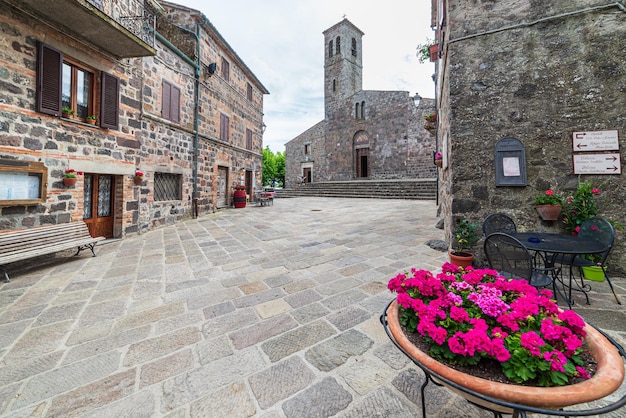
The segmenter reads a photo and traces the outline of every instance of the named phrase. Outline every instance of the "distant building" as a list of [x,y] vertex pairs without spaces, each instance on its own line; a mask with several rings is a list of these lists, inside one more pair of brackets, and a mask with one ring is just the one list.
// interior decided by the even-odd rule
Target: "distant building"
[[435,148],[435,136],[424,129],[424,115],[434,112],[434,100],[422,99],[418,108],[408,91],[362,91],[362,42],[363,32],[348,20],[344,19],[323,32],[325,45],[324,74],[325,118],[286,144],[286,187],[293,187],[303,176],[306,182],[337,181],[360,179],[389,179],[436,178],[436,168],[433,162],[433,152]]
[[[91,0],[75,1],[0,0],[1,41],[6,47],[0,58],[0,231],[73,221],[86,221],[93,235],[115,237],[150,229],[230,205],[234,184],[244,183],[249,192],[261,182],[262,152],[263,100],[268,91],[201,12],[171,3],[152,0],[108,2]],[[66,186],[62,180],[66,169],[82,172],[74,186]],[[91,115],[96,116],[96,124],[90,124]],[[143,176],[134,182],[138,170]]]

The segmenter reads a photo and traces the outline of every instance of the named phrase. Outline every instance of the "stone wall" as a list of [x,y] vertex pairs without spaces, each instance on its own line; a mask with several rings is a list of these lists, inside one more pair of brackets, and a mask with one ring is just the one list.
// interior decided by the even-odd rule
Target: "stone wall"
[[[203,63],[217,62],[222,55],[230,59],[230,80],[201,72],[199,80],[198,134],[195,133],[196,76],[194,67],[161,41],[156,43],[157,56],[116,60],[62,34],[38,20],[17,12],[0,2],[0,43],[5,46],[0,54],[0,159],[44,162],[48,170],[47,194],[45,203],[29,206],[5,206],[1,208],[0,229],[14,229],[79,220],[83,218],[83,180],[81,175],[75,187],[66,188],[61,181],[65,169],[70,168],[85,172],[113,175],[115,186],[115,218],[114,235],[118,237],[158,227],[193,215],[194,143],[198,144],[198,213],[210,213],[217,208],[217,166],[228,167],[228,183],[240,182],[246,170],[253,172],[253,183],[260,186],[262,165],[262,135],[263,95],[267,92],[234,53],[223,46],[223,38],[217,36],[212,26],[205,26],[202,31]],[[37,42],[43,42],[97,72],[101,70],[120,78],[119,130],[104,129],[81,122],[38,113],[36,109]],[[178,174],[182,178],[180,200],[154,201],[154,172]],[[163,119],[161,110],[163,79],[180,88],[180,123]],[[221,112],[230,117],[230,133],[228,142],[219,141]],[[135,185],[132,180],[136,168],[145,174],[143,184]],[[189,40],[179,33],[172,43],[180,42],[181,49],[188,49]],[[253,134],[252,149],[247,149],[246,132],[249,128]],[[252,100],[248,100],[247,91],[249,83],[253,91]],[[190,15],[176,15],[182,20]]]
[[[481,222],[488,213],[504,212],[513,217],[521,230],[545,230],[564,232],[559,222],[546,223],[540,220],[534,208],[534,198],[549,188],[568,195],[576,189],[578,178],[573,172],[572,131],[618,130],[621,150],[625,146],[626,108],[626,13],[617,7],[593,8],[607,3],[602,1],[542,2],[509,0],[468,5],[449,2],[444,53],[438,72],[440,136],[448,164],[440,179],[441,201],[447,237],[451,237],[450,226],[458,216]],[[495,183],[494,149],[496,142],[506,136],[518,138],[525,147],[528,185],[524,187],[497,187]],[[625,224],[622,202],[625,188],[624,175],[583,175],[580,180],[590,180],[602,191],[597,199],[601,216]],[[618,234],[609,262],[613,271],[626,272],[626,245],[623,234]]]

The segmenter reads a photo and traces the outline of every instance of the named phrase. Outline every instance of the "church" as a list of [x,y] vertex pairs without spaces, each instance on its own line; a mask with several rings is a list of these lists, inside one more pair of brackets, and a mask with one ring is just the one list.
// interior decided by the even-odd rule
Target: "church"
[[436,147],[434,134],[425,129],[425,116],[434,114],[434,99],[417,100],[406,91],[379,91],[362,89],[363,57],[362,42],[363,32],[346,18],[324,31],[324,76],[325,118],[288,142],[286,148],[285,188],[292,188],[303,179],[307,183],[313,182],[392,179],[431,179],[436,177],[436,167],[433,163],[433,153]]

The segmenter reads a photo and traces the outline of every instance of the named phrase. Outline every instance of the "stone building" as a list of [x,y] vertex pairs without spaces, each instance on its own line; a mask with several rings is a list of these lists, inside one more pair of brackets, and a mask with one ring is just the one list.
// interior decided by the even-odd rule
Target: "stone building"
[[325,119],[286,143],[286,187],[293,187],[302,176],[306,182],[341,181],[360,179],[396,179],[435,178],[436,169],[433,163],[434,136],[424,129],[425,121],[422,116],[433,111],[434,100],[422,98],[417,108],[413,98],[406,91],[376,91],[362,90],[362,42],[363,32],[345,18],[324,32],[324,75]]
[[[590,181],[601,191],[597,198],[600,216],[626,225],[623,204],[626,182],[622,173],[623,158],[621,151],[625,144],[626,109],[626,8],[622,2],[586,0],[536,2],[525,0],[506,0],[495,2],[452,2],[433,0],[433,26],[437,32],[439,44],[436,85],[438,125],[438,149],[445,155],[439,183],[441,211],[446,227],[446,236],[450,239],[454,222],[461,217],[480,222],[491,212],[504,212],[512,216],[521,230],[545,230],[563,232],[560,222],[542,222],[534,208],[534,198],[551,188],[567,196],[576,190],[578,179]],[[497,148],[508,137],[517,140],[521,146],[512,156],[525,156],[519,176],[511,175],[512,182],[502,180],[496,166],[502,154]],[[610,145],[589,153],[574,147],[573,132],[615,131],[619,138],[618,146]],[[623,234],[618,234],[608,261],[612,272],[626,272],[626,245]],[[600,161],[587,168],[576,165],[583,156]],[[603,165],[604,154],[618,155],[609,167]],[[480,253],[480,242],[475,249]]]
[[[269,92],[201,12],[172,3],[150,0],[94,1],[60,0],[52,2],[0,0],[0,41],[3,46],[0,60],[0,230],[16,229],[73,221],[85,220],[94,236],[120,237],[230,205],[233,183],[245,183],[250,192],[261,179],[263,97]],[[65,186],[62,179],[66,170],[81,172],[75,185]],[[95,125],[88,123],[91,115],[98,117]],[[69,116],[62,113],[64,106],[73,112]],[[144,175],[135,183],[135,172],[140,172]]]

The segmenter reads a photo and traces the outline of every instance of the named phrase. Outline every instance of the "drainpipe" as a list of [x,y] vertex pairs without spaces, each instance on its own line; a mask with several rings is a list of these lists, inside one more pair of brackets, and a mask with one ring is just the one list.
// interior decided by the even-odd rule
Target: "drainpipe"
[[197,44],[197,63],[192,60],[165,38],[157,32],[154,32],[158,40],[164,44],[190,65],[194,68],[195,81],[194,86],[195,93],[194,108],[194,134],[193,157],[192,170],[193,174],[192,211],[194,219],[198,217],[198,166],[199,144],[199,117],[200,83],[200,52],[201,48],[200,37],[200,28],[206,21],[206,17],[204,22],[196,24],[196,32],[194,32],[182,27],[176,27],[191,34],[196,38]]

